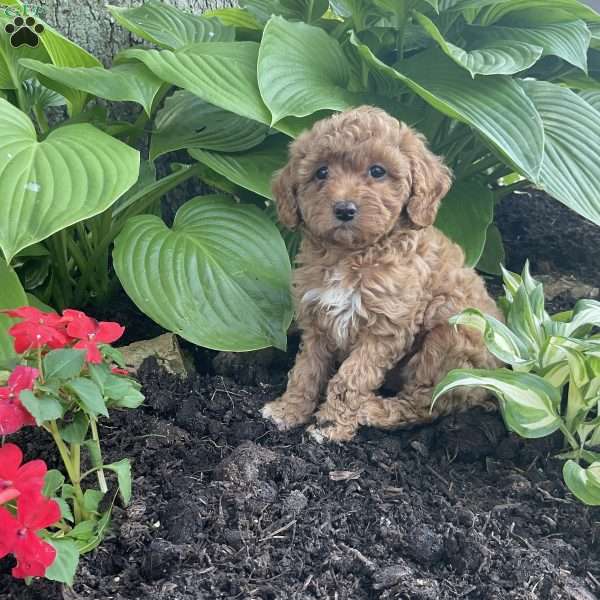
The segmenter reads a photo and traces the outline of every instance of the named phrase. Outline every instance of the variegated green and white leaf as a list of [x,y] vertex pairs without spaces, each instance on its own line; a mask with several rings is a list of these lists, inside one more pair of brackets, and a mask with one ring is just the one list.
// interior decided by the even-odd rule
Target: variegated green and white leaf
[[556,431],[561,426],[561,418],[557,412],[561,397],[559,391],[543,378],[531,373],[518,373],[504,369],[488,370],[452,370],[436,387],[433,394],[434,402],[442,395],[458,387],[468,386],[485,388],[493,393],[499,399],[501,411],[508,427],[523,437],[530,438],[544,437]]
[[491,353],[502,361],[522,370],[533,364],[534,357],[528,355],[528,349],[516,335],[503,323],[492,316],[486,315],[476,309],[466,309],[461,313],[451,318],[450,323],[456,326],[460,325],[474,328],[482,333],[486,346]]
[[568,460],[563,467],[563,476],[566,484],[571,492],[581,501],[589,505],[596,506],[600,506],[600,462],[593,463],[586,469],[582,467],[572,460]]

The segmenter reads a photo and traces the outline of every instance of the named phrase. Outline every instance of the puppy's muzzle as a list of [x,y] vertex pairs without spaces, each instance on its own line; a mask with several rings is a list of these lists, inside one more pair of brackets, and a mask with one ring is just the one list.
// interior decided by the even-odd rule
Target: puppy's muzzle
[[355,203],[348,201],[341,201],[335,203],[333,209],[334,214],[336,218],[340,221],[344,222],[348,222],[353,220],[358,212],[358,209]]

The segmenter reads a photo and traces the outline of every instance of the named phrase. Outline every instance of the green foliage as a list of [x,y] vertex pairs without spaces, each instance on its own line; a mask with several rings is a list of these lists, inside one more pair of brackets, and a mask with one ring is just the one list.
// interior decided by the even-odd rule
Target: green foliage
[[[111,248],[119,233],[137,231],[135,216],[159,213],[157,206],[164,194],[193,176],[242,203],[264,207],[272,220],[270,182],[273,171],[285,164],[289,142],[322,116],[365,102],[380,106],[426,133],[433,151],[443,156],[455,172],[455,185],[442,206],[436,225],[464,248],[468,264],[495,273],[504,255],[499,232],[493,225],[493,203],[511,191],[533,183],[595,223],[600,223],[600,171],[591,146],[600,138],[600,86],[599,15],[578,0],[561,0],[552,5],[536,0],[449,0],[244,0],[239,6],[192,15],[165,3],[152,0],[136,8],[108,7],[116,22],[155,47],[132,47],[117,55],[111,68],[104,68],[95,58],[47,26],[38,49],[14,49],[4,40],[0,46],[0,86],[9,98],[0,107],[12,147],[28,143],[29,153],[3,152],[0,159],[0,193],[10,199],[0,222],[0,246],[27,291],[55,307],[108,301],[119,283],[111,269]],[[160,322],[178,331],[182,323],[195,322],[194,340],[210,341],[211,346],[239,350],[282,339],[286,328],[283,305],[269,291],[272,282],[266,279],[260,293],[270,303],[253,312],[252,334],[228,337],[238,326],[237,315],[245,309],[238,294],[220,314],[217,336],[214,318],[190,318],[197,299],[190,290],[203,289],[203,298],[223,298],[223,291],[237,289],[237,271],[228,263],[216,281],[186,267],[186,281],[171,282],[183,312],[173,302],[161,309]],[[121,284],[152,317],[161,301],[151,286],[143,296],[137,295],[138,276],[122,266],[116,269]],[[96,99],[128,101],[141,106],[141,112],[134,123],[112,122]],[[154,160],[185,149],[190,157],[188,165],[172,164],[171,173],[157,182]],[[239,242],[256,250],[273,232],[265,218]],[[65,101],[71,119],[49,128],[46,109]],[[189,258],[191,246],[202,256],[207,250],[193,234],[182,237],[181,252]],[[236,213],[232,202],[212,225],[226,232]],[[138,254],[147,238],[126,234],[128,250]],[[138,163],[137,154],[125,144],[149,146],[149,160]],[[283,266],[282,244],[276,244],[266,259]],[[292,255],[299,237],[286,234],[286,244]],[[174,235],[153,219],[162,236]],[[59,192],[54,177],[70,184]],[[279,269],[279,286],[286,283],[285,269]],[[24,211],[18,225],[11,215]],[[107,174],[97,186],[99,170]],[[37,175],[22,182],[25,172]]]
[[[563,471],[565,482],[574,495],[587,504],[600,505],[600,454],[594,450],[600,443],[600,336],[593,331],[600,325],[600,303],[593,300],[579,300],[571,311],[551,316],[545,311],[542,284],[532,278],[527,264],[521,276],[503,270],[505,295],[501,303],[505,313],[506,324],[475,309],[467,309],[449,321],[456,326],[471,327],[481,332],[488,350],[501,361],[508,364],[512,369],[473,370],[467,369],[451,371],[434,391],[434,400],[456,387],[475,386],[490,390],[498,398],[502,414],[508,428],[525,438],[539,438],[560,430],[571,449],[559,457],[567,460]],[[586,469],[581,462],[590,464]]]

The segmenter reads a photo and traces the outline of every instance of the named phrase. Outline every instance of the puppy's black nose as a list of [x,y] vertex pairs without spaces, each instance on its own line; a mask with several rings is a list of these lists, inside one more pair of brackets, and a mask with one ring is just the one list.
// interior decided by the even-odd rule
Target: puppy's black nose
[[346,222],[353,220],[357,213],[358,209],[356,205],[352,202],[344,201],[336,202],[334,206],[334,213],[336,218],[341,221]]

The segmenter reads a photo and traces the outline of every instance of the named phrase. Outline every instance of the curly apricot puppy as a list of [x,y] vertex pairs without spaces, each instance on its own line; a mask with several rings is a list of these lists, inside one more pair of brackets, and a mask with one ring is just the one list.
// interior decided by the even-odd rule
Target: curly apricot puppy
[[[421,135],[378,108],[366,106],[325,118],[291,144],[289,164],[275,176],[273,185],[280,221],[288,228],[302,227],[303,239],[293,285],[299,325],[303,332],[302,345],[283,397],[267,404],[261,412],[283,430],[309,422],[325,390],[325,400],[316,413],[316,424],[308,428],[315,440],[350,441],[360,425],[394,428],[428,422],[440,415],[476,406],[494,406],[484,390],[462,388],[440,399],[430,412],[432,389],[451,368],[494,367],[497,363],[486,350],[479,333],[467,328],[453,329],[447,319],[465,308],[475,307],[501,318],[498,310],[475,271],[464,266],[464,252],[433,226],[439,204],[451,185],[451,173],[441,160],[428,150]],[[378,392],[385,380],[393,385],[394,397],[381,397]]]

